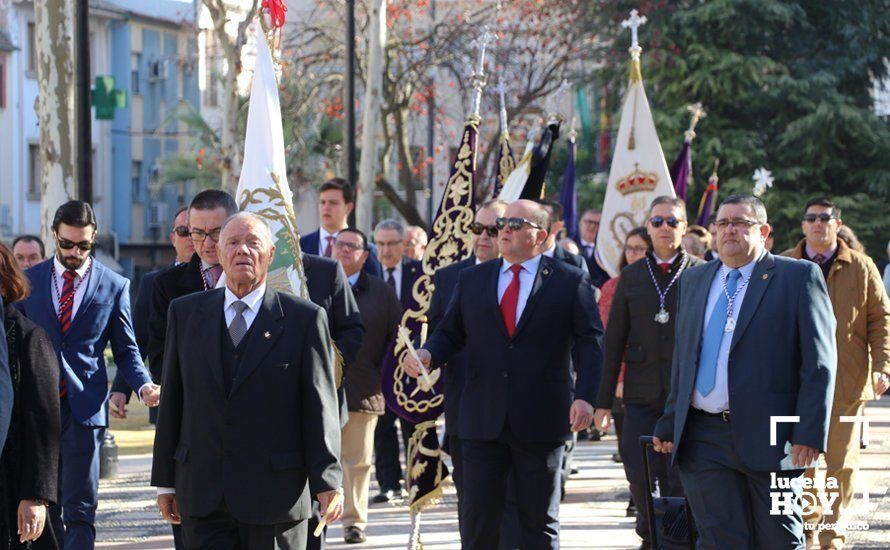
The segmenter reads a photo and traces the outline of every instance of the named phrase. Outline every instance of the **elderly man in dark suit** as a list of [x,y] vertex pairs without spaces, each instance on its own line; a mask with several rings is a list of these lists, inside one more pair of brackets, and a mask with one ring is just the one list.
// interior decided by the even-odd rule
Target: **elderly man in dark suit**
[[[654,247],[643,260],[627,266],[622,272],[613,298],[605,340],[605,360],[602,380],[596,406],[596,426],[604,432],[609,425],[615,392],[622,364],[626,364],[623,393],[625,417],[619,445],[625,471],[635,503],[645,503],[647,487],[639,437],[652,435],[655,424],[661,416],[670,387],[671,362],[674,348],[674,332],[678,310],[678,280],[686,269],[705,262],[686,253],[682,247],[682,239],[687,227],[685,201],[674,196],[661,196],[652,201],[646,227]],[[663,496],[682,496],[682,487],[676,469],[668,470],[664,456],[656,455],[651,460]],[[636,531],[645,544],[651,544],[647,507],[639,505],[636,516]]]
[[700,535],[699,548],[804,548],[800,482],[805,469],[826,449],[836,364],[835,320],[823,277],[816,264],[773,256],[763,248],[770,229],[764,204],[754,196],[732,195],[719,206],[716,222],[719,260],[691,268],[681,277],[671,387],[663,415],[654,429],[656,451],[672,452]]
[[[594,302],[592,286],[586,273],[539,253],[550,223],[546,211],[533,201],[520,200],[510,204],[497,223],[502,260],[489,262],[461,271],[456,291],[442,320],[418,356],[425,365],[447,363],[459,350],[464,352],[466,377],[460,403],[460,425],[464,472],[463,511],[460,530],[464,549],[489,549],[498,547],[509,471],[515,471],[517,506],[521,523],[521,548],[559,548],[559,472],[564,443],[572,432],[587,428],[593,420],[593,401],[596,394],[602,362],[601,340],[602,330],[597,309],[587,306]],[[408,356],[403,366],[411,376],[420,375],[418,362]],[[573,385],[573,367],[578,377]]]
[[155,441],[152,484],[159,488],[158,505],[165,520],[183,523],[188,548],[305,548],[311,495],[316,494],[330,522],[339,518],[343,507],[335,502],[341,480],[338,409],[330,340],[324,311],[310,302],[266,287],[266,275],[275,250],[267,224],[251,213],[240,213],[227,220],[220,234],[221,259],[226,275],[226,287],[185,297],[171,303],[163,382],[164,400]]
[[364,532],[367,522],[367,511],[375,426],[379,416],[384,413],[385,405],[381,387],[381,369],[388,347],[393,340],[402,314],[402,309],[394,290],[382,280],[361,270],[369,255],[366,236],[359,230],[347,228],[339,233],[334,245],[334,256],[342,265],[359,308],[366,331],[355,361],[348,364],[345,369],[344,385],[348,404],[348,421],[343,427],[341,441],[341,461],[343,465],[345,502],[343,519],[344,538],[347,543],[358,543],[367,541]]
[[[506,201],[492,200],[483,204],[476,213],[474,223],[469,227],[472,233],[473,255],[466,259],[437,270],[433,279],[434,290],[428,311],[429,327],[433,332],[443,318],[447,307],[455,291],[460,273],[468,268],[500,257],[497,240],[496,219],[502,216],[507,206]],[[444,409],[447,443],[452,462],[452,476],[458,496],[458,515],[461,510],[461,496],[463,489],[463,468],[462,464],[459,422],[460,398],[464,381],[464,357],[462,352],[453,357],[443,371],[444,381]]]

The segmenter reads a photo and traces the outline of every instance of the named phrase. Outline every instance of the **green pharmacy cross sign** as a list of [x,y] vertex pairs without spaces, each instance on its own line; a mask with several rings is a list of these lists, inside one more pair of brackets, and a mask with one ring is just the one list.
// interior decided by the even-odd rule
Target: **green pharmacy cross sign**
[[96,118],[99,120],[110,120],[114,118],[115,109],[127,108],[127,91],[114,89],[114,77],[110,76],[97,76],[95,80],[95,86],[92,92],[92,104],[95,108],[96,112]]

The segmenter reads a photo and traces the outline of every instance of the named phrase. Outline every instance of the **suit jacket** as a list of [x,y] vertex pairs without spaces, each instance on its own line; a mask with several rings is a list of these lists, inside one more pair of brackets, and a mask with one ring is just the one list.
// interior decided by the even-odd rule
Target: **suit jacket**
[[[10,338],[12,343],[8,357],[16,359],[10,362],[9,372],[13,374],[14,404],[9,436],[0,461],[0,479],[7,480],[14,479],[15,485],[9,487],[7,503],[0,502],[0,510],[4,504],[25,499],[39,499],[56,502],[58,498],[58,473],[61,430],[59,404],[59,366],[55,351],[45,331],[8,304],[6,310],[6,319],[1,339],[5,342]],[[3,518],[15,517],[14,509],[5,511]]]
[[[0,453],[5,444],[12,413],[13,391],[8,364],[8,355],[6,339],[0,337]],[[3,301],[2,295],[0,297],[0,326],[5,326],[5,319]]]
[[557,244],[554,250],[553,258],[567,263],[585,272],[589,273],[589,269],[586,261],[583,256],[574,254],[567,251]]
[[[685,255],[679,254],[673,263],[667,275],[662,272],[651,253],[646,258],[622,269],[614,295],[605,334],[605,356],[603,376],[597,401],[597,408],[611,409],[623,359],[627,366],[624,381],[624,402],[628,404],[641,404],[663,407],[670,389],[670,380],[677,309],[678,282],[674,282],[666,296],[665,307],[670,316],[666,324],[655,322],[655,317],[660,309],[659,297],[651,279],[647,263],[650,259],[655,265],[652,271],[663,291],[681,267]],[[687,268],[705,263],[690,255],[686,255]]]
[[459,351],[464,350],[466,379],[460,401],[459,428],[462,439],[494,440],[502,434],[506,422],[517,439],[533,442],[560,442],[570,438],[569,411],[573,396],[572,366],[578,375],[574,385],[574,398],[594,402],[602,366],[602,329],[588,276],[580,270],[548,257],[542,257],[527,303],[518,321],[513,337],[508,337],[498,303],[497,286],[502,260],[487,262],[460,272],[455,293],[443,317],[425,346],[437,364],[448,363]]
[[365,272],[360,272],[359,277],[352,289],[365,329],[365,333],[355,361],[347,365],[345,372],[344,386],[348,405],[348,410],[382,415],[385,411],[385,404],[381,387],[381,368],[390,343],[394,340],[402,314],[402,309],[394,290],[382,280]]
[[339,263],[328,258],[303,253],[301,257],[306,278],[309,296],[311,301],[325,310],[331,336],[344,358],[346,364],[355,361],[365,331],[359,310],[347,279]]
[[[320,231],[316,230],[306,235],[301,236],[300,243],[301,251],[304,253],[323,256],[323,252],[320,241]],[[371,275],[382,277],[382,269],[377,256],[377,249],[372,243],[368,243],[369,249],[369,256],[363,267],[363,271]]]
[[[400,287],[399,298],[403,311],[415,306],[417,301],[412,298],[412,290],[414,285],[417,280],[423,273],[422,262],[408,259],[403,257],[401,262],[402,266],[402,271]],[[384,274],[381,278],[385,281],[386,275],[386,270],[382,267]]]
[[[446,310],[455,292],[459,276],[463,270],[477,265],[475,255],[464,260],[439,269],[435,272],[433,280],[434,290],[428,311],[428,319],[430,332],[434,332],[444,316]],[[449,360],[447,366],[443,369],[444,383],[444,410],[447,434],[460,436],[459,421],[460,398],[465,377],[466,361],[464,352],[460,351]]]
[[170,308],[163,375],[163,394],[154,446],[152,485],[175,488],[180,512],[187,516],[205,516],[216,510],[223,498],[232,515],[240,522],[267,525],[301,520],[310,517],[310,495],[338,488],[341,481],[339,424],[329,335],[324,311],[311,302],[267,288],[261,307],[246,337],[245,350],[229,394],[225,390],[221,353],[222,339],[229,337],[225,327],[224,309],[225,289],[218,289],[194,294],[173,301]]
[[611,278],[609,274],[601,267],[600,267],[595,258],[595,253],[592,253],[589,257],[583,256],[588,268],[592,284],[597,288],[601,288],[604,283]]
[[[729,354],[728,379],[730,422],[735,450],[745,466],[754,471],[777,471],[784,455],[784,443],[801,444],[824,451],[826,447],[836,366],[835,320],[820,269],[813,263],[778,257],[766,252],[755,267],[742,302]],[[722,264],[719,260],[686,270],[680,281],[679,305],[670,392],[662,416],[656,424],[655,436],[674,443],[673,461],[682,456],[684,429],[694,390],[703,333],[704,316],[711,284]],[[799,423],[782,422],[776,423],[777,445],[770,446],[770,416],[800,416]]]
[[177,298],[205,290],[201,259],[195,252],[189,262],[170,267],[155,276],[150,299],[150,308],[148,330],[148,345],[147,349],[148,361],[153,378],[157,380],[162,380],[162,369],[164,364],[165,342],[167,330],[167,316],[170,303]]
[[151,378],[143,363],[135,339],[130,314],[129,281],[106,267],[94,258],[84,294],[67,334],[63,335],[53,304],[53,291],[52,282],[54,263],[52,258],[27,270],[33,293],[19,304],[19,309],[29,318],[44,329],[52,342],[61,368],[61,375],[66,380],[68,401],[74,418],[85,426],[107,426],[108,379],[104,357],[104,349],[110,342],[116,367],[131,388],[137,390],[145,384],[151,383]]

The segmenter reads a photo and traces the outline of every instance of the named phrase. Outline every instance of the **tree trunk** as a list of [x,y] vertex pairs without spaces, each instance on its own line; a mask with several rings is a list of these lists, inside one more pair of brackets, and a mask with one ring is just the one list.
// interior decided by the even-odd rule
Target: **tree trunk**
[[74,3],[64,0],[46,0],[35,3],[36,28],[35,45],[37,58],[38,90],[37,111],[40,129],[41,183],[41,233],[43,239],[48,245],[53,242],[51,231],[52,219],[57,208],[73,196],[76,184],[75,103],[75,75],[73,59]]
[[[396,108],[393,113],[395,134],[398,147],[397,151],[399,163],[398,168],[398,173],[399,183],[404,193],[405,202],[411,209],[416,210],[416,205],[417,201],[416,197],[413,168],[414,164],[411,154],[406,121],[406,116],[408,113],[408,108]],[[410,92],[405,95],[410,97]]]
[[[220,131],[221,163],[221,189],[234,195],[240,174],[241,154],[238,137],[238,112],[237,73],[235,64],[229,48],[225,48],[228,67],[223,79],[222,120]],[[237,52],[234,57],[237,62]]]
[[376,177],[376,137],[380,123],[380,111],[382,91],[383,67],[383,47],[386,41],[386,18],[387,0],[372,0],[370,15],[370,36],[368,48],[367,74],[365,78],[366,86],[363,108],[363,127],[359,179],[357,183],[356,216],[356,225],[361,231],[370,232],[373,213],[373,195]]

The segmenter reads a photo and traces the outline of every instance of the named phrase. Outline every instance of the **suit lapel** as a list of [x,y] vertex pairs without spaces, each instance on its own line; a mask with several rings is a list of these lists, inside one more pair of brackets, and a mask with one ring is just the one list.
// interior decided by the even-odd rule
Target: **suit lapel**
[[542,255],[529,297],[518,321],[513,337],[516,338],[527,323],[532,314],[534,308],[539,300],[537,299],[543,287],[549,280],[554,268],[553,264],[557,261]]
[[[84,316],[87,309],[95,297],[98,288],[104,275],[105,267],[100,264],[94,256],[91,260],[90,274],[86,282],[86,288],[82,299],[75,314],[72,319],[71,324],[72,331],[79,320]],[[69,334],[72,332],[69,329]]]
[[[52,280],[54,276],[54,259],[49,259],[42,264],[33,268],[36,272],[34,277],[38,291],[32,290],[32,295],[38,303],[39,311],[35,312],[38,315],[45,316],[45,322],[41,323],[42,328],[52,330],[55,334],[57,339],[61,337],[61,329],[59,323],[58,316],[53,305],[53,296],[56,295],[56,290]],[[33,313],[25,312],[29,317]]]
[[242,383],[246,380],[264,359],[284,331],[280,321],[284,316],[275,291],[268,286],[265,295],[256,317],[251,325],[241,364],[239,365],[230,395],[234,394]]
[[500,272],[504,264],[504,259],[499,259],[491,262],[491,272],[489,281],[487,294],[490,298],[490,305],[495,318],[499,320],[497,324],[504,337],[508,338],[502,314],[500,308],[498,292],[498,285]]
[[[221,336],[225,326],[224,309],[224,289],[208,291],[208,299],[204,301],[196,318],[200,326],[188,326],[186,330],[197,334],[198,341],[193,349],[199,354],[200,360],[194,362],[194,366],[209,365],[210,374],[214,380],[221,394],[225,395],[225,386],[223,376],[223,370],[221,358]],[[189,337],[186,332],[185,337]]]
[[753,271],[746,290],[738,317],[730,349],[730,353],[738,342],[747,327],[751,321],[773,277],[773,270],[775,266],[775,261],[771,253],[767,253],[756,265]]

